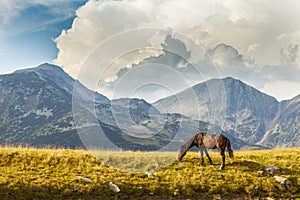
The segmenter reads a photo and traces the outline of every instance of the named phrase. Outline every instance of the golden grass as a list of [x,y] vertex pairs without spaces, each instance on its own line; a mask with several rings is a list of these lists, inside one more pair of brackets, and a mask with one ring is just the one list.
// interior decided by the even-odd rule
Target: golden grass
[[[219,154],[215,152],[209,152],[215,165],[209,165],[205,157],[205,166],[200,166],[199,153],[189,152],[182,163],[174,160],[164,167],[153,172],[153,178],[145,173],[132,173],[119,171],[102,163],[88,152],[83,150],[65,150],[22,148],[0,148],[0,199],[189,199],[263,199],[270,197],[277,199],[300,199],[300,149],[290,149],[236,152],[234,160],[227,158],[227,164],[222,172],[218,170],[221,160]],[[121,163],[132,158],[142,166],[136,168],[142,171],[147,171],[160,164],[151,162],[151,157],[161,156],[163,161],[167,155],[173,158],[178,154],[176,152],[166,153],[119,152],[113,156],[115,152],[96,152],[107,156],[102,158],[109,164]],[[263,170],[266,165],[275,165],[285,172],[279,175],[289,179],[292,183],[286,187],[277,182],[272,175],[265,173],[259,176],[258,171]],[[116,193],[110,189],[108,184],[111,180],[121,188],[121,193]],[[92,179],[92,183],[76,177],[80,176]],[[112,163],[107,162],[111,159]]]
[[136,151],[138,152],[126,151],[91,151],[92,155],[98,159],[103,163],[108,166],[115,168],[115,169],[127,172],[151,172],[158,169],[170,164],[176,160],[177,156],[177,152],[144,152]]

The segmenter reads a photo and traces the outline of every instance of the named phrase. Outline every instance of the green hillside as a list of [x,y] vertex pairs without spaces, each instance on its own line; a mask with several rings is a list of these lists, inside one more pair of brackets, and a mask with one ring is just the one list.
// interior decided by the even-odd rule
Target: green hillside
[[[206,166],[200,166],[199,153],[189,152],[183,162],[175,161],[151,174],[143,173],[134,173],[122,172],[104,165],[86,151],[80,150],[63,150],[20,148],[0,148],[0,199],[125,199],[230,199],[265,199],[269,197],[276,199],[300,199],[300,149],[267,150],[261,151],[235,152],[234,160],[227,158],[227,164],[224,171],[218,171],[221,158],[217,152],[210,153],[215,165],[210,166],[205,158]],[[271,175],[264,170],[267,165],[274,165],[280,168],[280,173]],[[288,178],[291,184],[283,185],[275,180],[274,175]],[[117,193],[110,189],[109,182],[117,184],[121,191]],[[142,153],[127,152],[126,156],[131,155],[144,157]],[[258,171],[264,171],[261,175]]]

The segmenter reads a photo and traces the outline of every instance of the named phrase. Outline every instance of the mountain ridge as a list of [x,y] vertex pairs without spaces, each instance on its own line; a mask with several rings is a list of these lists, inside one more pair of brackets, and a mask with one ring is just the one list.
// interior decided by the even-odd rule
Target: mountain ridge
[[[24,143],[35,146],[53,145],[71,148],[85,148],[77,132],[72,105],[72,96],[74,92],[79,94],[80,106],[83,112],[91,113],[95,110],[99,124],[107,130],[111,139],[119,141],[118,145],[124,149],[146,150],[156,149],[161,145],[165,145],[172,139],[176,142],[169,147],[175,150],[180,144],[198,131],[215,132],[223,133],[231,139],[234,147],[239,149],[251,145],[260,148],[264,146],[274,148],[283,146],[285,147],[296,146],[299,139],[299,129],[297,125],[300,106],[300,95],[290,100],[279,102],[273,97],[265,94],[239,80],[229,77],[222,79],[213,79],[194,85],[187,94],[192,94],[198,97],[212,97],[211,99],[207,98],[199,99],[201,113],[193,107],[193,101],[185,104],[187,113],[181,112],[183,110],[169,110],[168,105],[163,105],[163,111],[156,104],[163,99],[151,104],[142,99],[117,99],[111,100],[103,95],[87,89],[84,85],[70,77],[61,67],[45,63],[33,68],[18,70],[12,74],[0,75],[0,144],[17,144]],[[283,131],[289,138],[294,134],[294,142],[277,138],[283,134],[277,130]],[[95,106],[90,106],[85,100],[87,96],[94,97]],[[292,134],[286,134],[292,123]],[[183,102],[185,95],[178,95]],[[214,110],[209,110],[211,105],[215,105]],[[262,98],[266,102],[258,103]],[[282,116],[291,116],[286,120]],[[276,121],[274,116],[278,114],[279,116]],[[223,104],[217,103],[221,99]],[[166,103],[172,104],[173,100]],[[195,109],[198,113],[192,113]],[[137,138],[142,135],[142,139]],[[217,94],[221,94],[221,98]],[[292,110],[296,109],[296,113]]]
[[[57,66],[44,64],[37,67],[28,69],[20,70],[14,73],[0,76],[0,144],[3,145],[28,145],[37,147],[46,146],[57,146],[65,148],[84,148],[90,146],[98,146],[97,141],[90,140],[91,144],[83,144],[81,135],[77,132],[83,129],[88,133],[90,125],[84,115],[96,117],[100,126],[106,130],[106,135],[110,137],[121,148],[135,150],[154,150],[163,147],[172,140],[179,129],[179,125],[182,118],[181,115],[172,114],[168,115],[162,115],[149,104],[143,100],[133,99],[129,101],[125,99],[111,101],[104,96],[87,89],[79,82],[73,79]],[[173,150],[177,150],[180,143],[189,137],[193,132],[189,133],[192,127],[196,131],[198,122],[186,119],[185,126],[182,130],[189,129],[183,135],[183,137],[175,139],[176,144],[172,146]],[[73,93],[79,97],[73,101],[79,104],[75,113],[72,103],[72,97]],[[83,114],[82,121],[75,121],[74,118],[78,114]],[[129,111],[129,115],[123,115],[128,113],[122,111]],[[206,124],[202,122],[204,130]],[[119,121],[123,118],[127,119]],[[92,113],[95,112],[96,116]]]
[[[268,134],[278,123],[275,117],[283,115],[285,104],[289,105],[294,101],[297,108],[299,95],[290,100],[282,101],[280,102],[272,96],[268,95],[245,83],[240,80],[235,79],[231,77],[224,77],[226,78],[218,79],[214,78],[207,81],[196,84],[192,87],[193,92],[190,92],[190,89],[184,90],[176,94],[160,99],[152,104],[162,112],[162,107],[165,112],[173,113],[180,113],[192,118],[204,121],[208,121],[214,118],[213,123],[223,128],[221,129],[229,132],[234,136],[252,144],[262,144],[271,147],[290,147],[297,146],[296,142],[299,142],[299,130],[296,124],[291,134],[283,134],[277,133],[275,134],[279,137],[285,137],[285,141],[279,140],[284,143],[282,145],[272,139],[267,138],[273,134]],[[297,124],[297,117],[291,119],[290,123]],[[294,139],[293,135],[296,135],[296,141],[291,143]],[[281,125],[287,131],[288,127]],[[198,108],[193,107],[193,105],[198,105]],[[294,112],[291,108],[289,112]],[[213,101],[217,99],[217,103]],[[199,111],[203,112],[199,115]],[[270,141],[270,144],[265,141]],[[192,96],[194,92],[196,95]],[[286,138],[287,135],[289,139]],[[271,143],[276,143],[275,145]]]

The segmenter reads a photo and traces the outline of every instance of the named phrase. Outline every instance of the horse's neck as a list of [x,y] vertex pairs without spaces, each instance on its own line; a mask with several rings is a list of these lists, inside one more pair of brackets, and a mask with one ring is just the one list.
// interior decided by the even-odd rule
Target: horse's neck
[[193,138],[191,138],[185,143],[186,147],[186,148],[185,152],[189,150],[191,148],[196,145],[194,136]]

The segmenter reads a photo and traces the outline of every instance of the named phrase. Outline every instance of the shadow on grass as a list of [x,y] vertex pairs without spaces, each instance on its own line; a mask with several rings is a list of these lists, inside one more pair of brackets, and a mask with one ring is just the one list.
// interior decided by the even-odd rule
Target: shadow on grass
[[243,160],[244,161],[233,161],[232,163],[228,163],[227,166],[232,166],[239,169],[239,170],[244,171],[257,171],[264,170],[264,168],[265,166],[259,163],[251,161],[247,161]]

